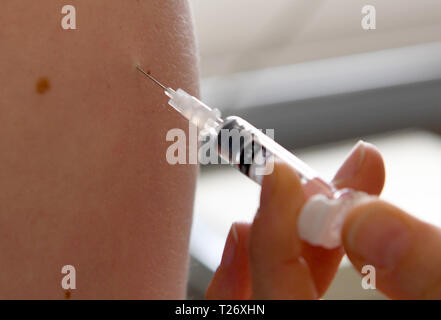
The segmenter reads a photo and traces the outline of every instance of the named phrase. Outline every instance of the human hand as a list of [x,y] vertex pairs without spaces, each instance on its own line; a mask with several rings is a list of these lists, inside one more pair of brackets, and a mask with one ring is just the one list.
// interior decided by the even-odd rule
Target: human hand
[[[301,184],[295,172],[285,164],[277,163],[272,174],[264,178],[260,203],[260,207],[252,224],[234,223],[229,233],[221,262],[207,291],[207,299],[313,299],[321,297],[326,291],[335,275],[344,252],[343,248],[339,247],[331,250],[310,245],[299,238],[297,230],[297,219],[305,200]],[[384,182],[384,165],[380,154],[372,145],[360,142],[353,150],[333,179],[333,184],[338,188],[351,188],[375,195],[381,192]],[[344,230],[352,230],[349,226]]]
[[376,287],[390,298],[395,299],[441,299],[441,230],[432,225],[423,222],[411,216],[400,209],[380,200],[375,200],[359,206],[351,210],[345,221],[342,234],[344,248],[350,260],[357,270],[361,270],[366,265],[375,266]]

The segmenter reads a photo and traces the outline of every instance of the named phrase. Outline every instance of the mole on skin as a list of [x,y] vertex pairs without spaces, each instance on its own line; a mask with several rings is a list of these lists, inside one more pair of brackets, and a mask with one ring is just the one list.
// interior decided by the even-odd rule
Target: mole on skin
[[48,79],[44,77],[43,77],[39,79],[38,80],[36,84],[36,92],[39,94],[43,94],[47,92],[50,88],[50,83]]

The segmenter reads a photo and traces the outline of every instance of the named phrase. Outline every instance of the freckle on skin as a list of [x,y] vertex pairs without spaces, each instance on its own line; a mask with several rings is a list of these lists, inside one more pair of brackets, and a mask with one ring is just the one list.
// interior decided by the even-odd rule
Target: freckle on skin
[[50,88],[50,83],[48,79],[44,77],[43,77],[39,79],[38,78],[36,85],[36,92],[39,94],[43,94],[47,92]]
[[65,291],[65,299],[68,300],[69,300],[71,296],[71,292],[69,291]]

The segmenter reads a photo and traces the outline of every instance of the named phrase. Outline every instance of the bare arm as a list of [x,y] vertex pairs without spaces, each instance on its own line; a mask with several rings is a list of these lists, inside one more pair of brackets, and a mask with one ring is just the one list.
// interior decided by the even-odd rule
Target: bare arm
[[196,166],[171,166],[166,161],[166,132],[172,128],[187,128],[187,122],[167,108],[165,97],[134,69],[138,61],[171,86],[182,87],[194,94],[198,95],[198,74],[193,33],[187,1],[162,1],[76,0],[73,4],[77,11],[77,30],[62,30],[61,25],[61,5],[49,0],[35,1],[4,0],[0,12],[0,195],[0,298],[65,298],[65,293],[61,286],[61,267],[68,264],[75,266],[77,273],[77,288],[69,294],[73,298],[184,298],[187,278],[188,246],[196,171]]

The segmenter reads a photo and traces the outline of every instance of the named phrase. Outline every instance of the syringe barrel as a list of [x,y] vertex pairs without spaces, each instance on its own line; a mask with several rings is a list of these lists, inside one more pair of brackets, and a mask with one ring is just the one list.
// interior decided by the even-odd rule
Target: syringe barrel
[[271,173],[274,166],[274,161],[283,162],[291,166],[297,174],[304,186],[305,193],[308,197],[318,193],[321,193],[331,198],[335,190],[318,176],[315,171],[293,154],[278,144],[272,139],[246,121],[238,117],[227,117],[218,129],[216,141],[218,153],[220,157],[228,162],[257,183],[262,184],[264,175]]

